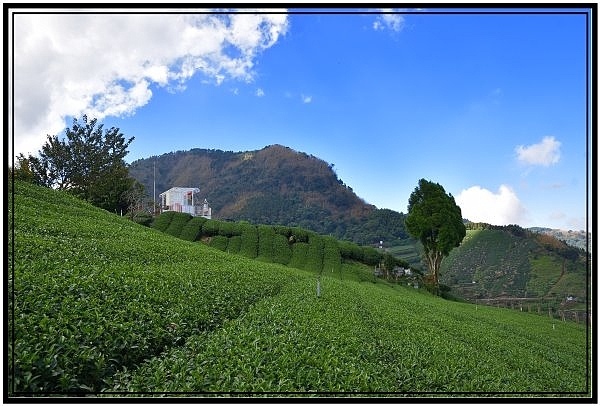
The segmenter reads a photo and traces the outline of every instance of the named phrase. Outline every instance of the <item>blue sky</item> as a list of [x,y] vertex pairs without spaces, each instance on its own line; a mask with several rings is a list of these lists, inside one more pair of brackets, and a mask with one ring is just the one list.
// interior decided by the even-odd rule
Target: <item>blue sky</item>
[[256,150],[272,144],[282,144],[333,163],[338,176],[362,198],[378,207],[406,212],[409,195],[422,177],[439,183],[456,198],[466,218],[497,224],[515,224],[568,229],[586,229],[586,90],[586,14],[455,14],[429,9],[416,13],[297,14],[293,13],[225,16],[205,15],[166,20],[165,16],[84,16],[88,23],[78,26],[68,20],[69,15],[15,15],[15,130],[14,152],[36,153],[48,134],[56,134],[70,124],[71,117],[83,114],[99,117],[106,127],[117,126],[127,136],[135,136],[127,161],[179,150],[202,148],[237,151]]

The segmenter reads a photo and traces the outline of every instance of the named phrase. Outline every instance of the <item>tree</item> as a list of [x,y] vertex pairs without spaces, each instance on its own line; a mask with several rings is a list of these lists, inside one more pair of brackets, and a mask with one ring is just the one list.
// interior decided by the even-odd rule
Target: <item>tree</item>
[[17,155],[17,163],[11,168],[9,168],[9,179],[14,179],[32,183],[36,182],[35,176],[31,169],[30,160],[22,154]]
[[443,187],[436,183],[421,179],[418,186],[409,197],[408,213],[405,221],[406,229],[412,236],[420,241],[424,248],[424,255],[429,269],[434,291],[439,294],[439,272],[441,261],[454,248],[459,246],[466,234],[466,229],[462,219],[461,209],[456,204],[452,195],[446,193]]
[[103,124],[97,125],[97,119],[88,120],[85,114],[80,122],[74,118],[72,128],[65,129],[65,135],[62,139],[56,135],[47,137],[47,141],[38,152],[38,156],[30,156],[26,158],[21,154],[18,159],[20,163],[27,163],[36,183],[52,188],[66,190],[83,199],[97,206],[110,211],[126,210],[128,206],[126,192],[134,186],[134,179],[129,177],[128,169],[123,159],[128,153],[127,148],[134,138],[126,140],[118,128],[113,127],[103,132]]

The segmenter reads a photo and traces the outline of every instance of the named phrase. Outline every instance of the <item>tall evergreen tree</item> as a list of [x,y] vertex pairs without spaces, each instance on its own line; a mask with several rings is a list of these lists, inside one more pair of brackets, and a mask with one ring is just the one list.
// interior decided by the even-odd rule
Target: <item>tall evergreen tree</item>
[[461,209],[456,204],[452,195],[446,193],[443,187],[436,183],[421,179],[418,186],[412,193],[409,198],[408,212],[405,222],[406,228],[409,233],[423,244],[425,258],[430,272],[434,290],[439,294],[439,271],[442,259],[455,247],[459,246],[466,234],[466,229],[462,219]]

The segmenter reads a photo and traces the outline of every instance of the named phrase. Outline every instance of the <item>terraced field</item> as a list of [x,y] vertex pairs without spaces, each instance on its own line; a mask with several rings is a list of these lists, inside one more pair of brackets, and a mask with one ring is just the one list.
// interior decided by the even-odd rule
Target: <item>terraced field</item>
[[63,193],[15,182],[14,209],[9,212],[9,248],[8,296],[9,304],[8,397],[57,395],[132,396],[327,396],[472,396],[591,397],[591,351],[587,326],[526,313],[446,301],[422,291],[361,278],[360,266],[348,266],[355,277],[344,279],[335,273],[322,272],[319,296],[316,287],[318,273],[233,255],[198,242],[185,241],[92,207]]

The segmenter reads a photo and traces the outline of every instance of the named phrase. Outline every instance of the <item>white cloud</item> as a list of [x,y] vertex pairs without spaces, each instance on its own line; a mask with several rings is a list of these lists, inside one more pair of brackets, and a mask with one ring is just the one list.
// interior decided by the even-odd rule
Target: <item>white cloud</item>
[[302,94],[301,97],[303,103],[306,104],[307,104],[312,102],[312,96],[307,96]]
[[403,16],[399,14],[395,14],[393,9],[386,9],[384,8],[379,10],[382,14],[378,16],[376,20],[373,24],[373,28],[376,30],[380,30],[389,29],[396,32],[400,32],[404,28],[405,20]]
[[65,117],[85,114],[101,119],[107,116],[120,116],[132,114],[152,99],[152,86],[160,86],[172,91],[182,91],[190,78],[197,73],[201,73],[202,79],[218,85],[228,78],[252,82],[255,60],[260,53],[273,45],[286,33],[288,25],[287,14],[235,14],[231,15],[203,14],[15,14],[13,43],[14,65],[14,153],[34,153],[41,147],[47,134],[59,134],[66,126]]
[[525,220],[526,210],[515,193],[509,186],[501,185],[497,194],[479,186],[473,186],[460,192],[460,194],[454,198],[461,209],[462,217],[474,222],[483,222],[495,225],[520,224]]
[[560,159],[560,147],[561,143],[552,136],[545,136],[541,142],[527,146],[520,145],[515,148],[515,151],[517,155],[517,159],[521,162],[530,165],[534,165],[549,166],[558,163]]
[[256,96],[259,97],[263,97],[265,95],[264,91],[260,88],[259,87],[256,91]]

